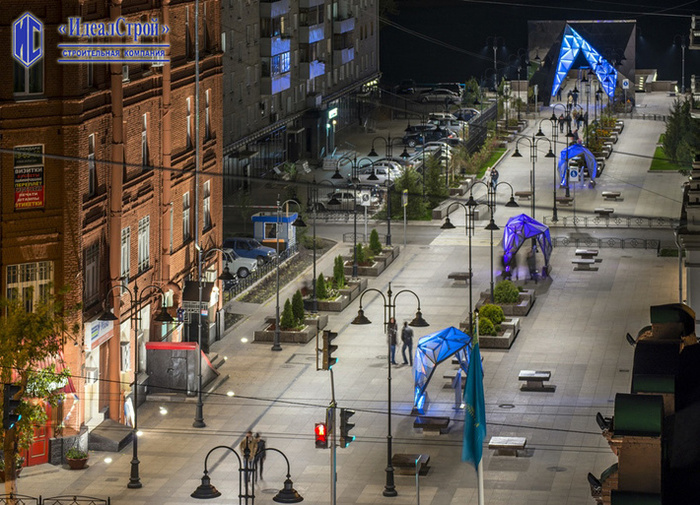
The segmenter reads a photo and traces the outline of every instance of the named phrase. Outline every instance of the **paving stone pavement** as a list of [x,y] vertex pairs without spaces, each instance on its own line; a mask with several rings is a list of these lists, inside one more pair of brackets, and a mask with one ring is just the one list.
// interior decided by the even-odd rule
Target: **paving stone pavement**
[[[678,301],[678,259],[658,257],[655,249],[600,248],[599,271],[573,271],[574,247],[556,247],[552,254],[552,277],[536,285],[521,278],[517,283],[537,289],[537,299],[529,315],[522,319],[520,333],[510,350],[482,350],[488,436],[527,436],[527,449],[518,457],[498,456],[484,448],[485,500],[489,505],[592,505],[586,474],[598,474],[615,461],[595,422],[595,413],[611,415],[615,393],[628,391],[633,354],[624,337],[649,323],[649,305]],[[294,486],[309,504],[330,503],[330,451],[314,450],[313,425],[322,420],[331,397],[330,373],[316,370],[315,341],[304,345],[285,344],[281,352],[271,352],[269,344],[251,344],[253,332],[274,309],[274,299],[256,308],[246,306],[244,318],[212,350],[229,358],[220,370],[231,378],[204,402],[205,429],[193,429],[194,404],[191,400],[175,403],[147,402],[138,413],[143,435],[139,444],[141,490],[128,489],[131,446],[117,454],[92,452],[88,470],[76,471],[45,465],[24,469],[18,491],[27,495],[81,494],[112,498],[112,504],[195,504],[190,495],[200,483],[206,451],[217,445],[237,446],[246,430],[261,431],[269,447],[278,448],[289,457]],[[350,325],[360,305],[356,299],[343,313],[330,315],[328,327],[338,332],[338,363],[333,369],[337,406],[355,409],[355,443],[337,451],[337,504],[404,504],[417,502],[415,477],[396,475],[397,497],[384,497],[387,430],[387,347],[382,328],[384,305],[381,295],[371,292],[363,298],[364,313],[374,323],[366,326]],[[443,363],[429,386],[430,414],[452,417],[452,430],[441,437],[424,435],[412,428],[413,375],[409,366],[391,367],[393,451],[430,454],[430,472],[419,478],[421,504],[430,505],[476,503],[476,476],[473,467],[461,462],[463,411],[454,409],[454,393],[443,378]],[[463,214],[454,213],[455,230],[443,230],[431,244],[406,246],[392,266],[368,285],[385,293],[390,282],[393,291],[412,290],[420,296],[421,310],[431,327],[416,329],[416,337],[454,325],[468,317],[469,286],[446,279],[449,272],[466,269],[467,253]],[[680,213],[682,175],[648,173],[649,157],[664,125],[659,121],[626,119],[626,128],[596,188],[578,188],[575,212],[590,217],[604,189],[622,190],[625,200],[613,205],[621,215],[678,217]],[[208,464],[212,482],[223,494],[217,503],[238,503],[238,464],[229,452],[213,452]],[[476,223],[472,250],[474,270],[473,297],[489,289],[491,242],[483,220]],[[659,237],[672,245],[673,237],[669,229],[624,230],[599,227],[551,228],[554,236],[630,236]],[[255,486],[257,501],[268,503],[281,487],[286,471],[284,459],[274,452],[266,458],[264,480]],[[518,374],[521,369],[551,370],[555,393],[520,392]],[[499,167],[500,179],[527,188],[530,162],[506,157]],[[536,181],[544,202],[537,215],[550,216],[552,174],[548,159],[537,160]],[[664,95],[638,95],[639,108],[666,112],[671,100]],[[417,300],[408,292],[397,297],[397,321],[413,318]],[[499,227],[515,213],[529,213],[528,205],[514,210],[500,206],[495,217]],[[333,257],[348,245],[341,244],[319,261],[317,271],[331,273]],[[495,235],[496,276],[501,240]],[[295,285],[282,290],[282,301],[291,295]],[[378,132],[400,130],[399,121]],[[536,132],[534,117],[526,134]],[[424,226],[441,226],[435,221]]]

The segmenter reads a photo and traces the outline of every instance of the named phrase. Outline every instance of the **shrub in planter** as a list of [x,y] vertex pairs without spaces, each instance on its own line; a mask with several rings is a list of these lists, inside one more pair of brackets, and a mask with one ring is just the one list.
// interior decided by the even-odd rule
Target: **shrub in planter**
[[379,239],[379,235],[376,229],[372,229],[369,240],[369,248],[374,255],[380,254],[382,251],[382,246]]
[[485,304],[480,308],[479,314],[481,318],[485,318],[491,321],[495,327],[501,324],[500,323],[504,321],[505,317],[503,310],[500,306],[492,304]]
[[494,289],[494,301],[499,304],[508,304],[517,303],[519,299],[519,291],[517,286],[513,282],[506,280],[502,280],[497,283]]
[[66,453],[66,459],[71,469],[75,470],[78,469],[82,469],[85,467],[88,457],[88,453],[82,450],[77,447],[71,447]]
[[488,336],[496,336],[496,329],[493,323],[489,319],[485,318],[479,318],[479,335]]
[[319,274],[316,284],[316,295],[317,299],[321,299],[322,300],[328,298],[328,292],[325,280],[324,274]]
[[285,302],[283,311],[282,315],[280,319],[280,325],[281,329],[290,330],[296,329],[298,325],[297,321],[294,316],[292,305],[288,298]]
[[338,255],[334,261],[334,267],[333,271],[334,279],[334,285],[336,289],[343,289],[346,285],[346,280],[344,270],[344,261],[341,255]]
[[371,253],[371,251],[368,246],[363,246],[363,244],[358,243],[356,246],[356,252],[358,265],[367,266],[371,266],[374,262],[374,258]]
[[302,295],[300,290],[297,290],[292,298],[292,309],[293,315],[295,319],[298,323],[302,323],[305,317],[304,312],[304,304]]

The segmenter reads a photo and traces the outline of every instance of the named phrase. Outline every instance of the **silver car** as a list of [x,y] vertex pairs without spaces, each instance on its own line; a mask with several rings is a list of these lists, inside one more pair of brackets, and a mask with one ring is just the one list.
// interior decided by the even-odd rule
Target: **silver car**
[[435,89],[426,91],[421,93],[418,98],[418,101],[424,103],[430,102],[461,104],[461,98],[458,94],[446,89],[437,88]]
[[257,270],[258,262],[256,259],[246,258],[239,255],[232,249],[228,248],[223,249],[226,254],[223,255],[224,262],[224,266],[228,268],[231,273],[236,275],[240,278],[244,278]]

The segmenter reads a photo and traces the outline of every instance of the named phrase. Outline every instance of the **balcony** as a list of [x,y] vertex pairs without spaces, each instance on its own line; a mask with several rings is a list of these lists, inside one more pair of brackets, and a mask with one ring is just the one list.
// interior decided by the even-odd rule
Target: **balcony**
[[263,18],[274,18],[282,16],[290,12],[290,0],[284,0],[270,1],[262,0],[260,3],[260,16]]
[[300,43],[304,44],[307,43],[311,44],[323,40],[325,37],[325,25],[322,23],[309,26],[299,26],[299,33]]
[[319,76],[325,74],[325,62],[316,60],[311,62],[300,62],[300,74],[301,78],[306,79],[312,79]]
[[260,92],[264,95],[274,95],[290,88],[291,86],[291,71],[283,74],[271,77],[261,77]]
[[299,3],[299,7],[302,9],[309,9],[315,7],[320,6],[324,4],[324,0],[300,0]]
[[291,45],[291,39],[278,36],[267,38],[261,38],[260,45],[260,57],[270,57],[290,51]]
[[354,59],[354,49],[354,47],[347,48],[336,50],[334,50],[334,65],[338,66],[339,65],[346,64]]
[[333,23],[333,34],[341,34],[349,32],[354,30],[355,26],[355,17],[351,17],[341,20],[335,20]]

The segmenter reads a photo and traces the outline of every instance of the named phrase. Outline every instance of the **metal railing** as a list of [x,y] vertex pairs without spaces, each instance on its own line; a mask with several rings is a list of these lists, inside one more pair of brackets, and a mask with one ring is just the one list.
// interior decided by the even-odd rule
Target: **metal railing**
[[77,495],[66,495],[43,498],[40,495],[38,498],[19,494],[0,494],[0,504],[5,505],[93,505],[110,505],[111,502],[109,496],[107,499]]
[[563,237],[552,237],[552,243],[554,247],[581,247],[588,248],[592,247],[603,248],[638,249],[651,249],[656,250],[658,255],[661,248],[661,241],[657,239],[627,238],[610,237],[602,238],[587,237],[583,238],[574,238],[561,236]]
[[[560,215],[557,222],[553,222],[551,216],[543,216],[543,223],[552,228],[581,227],[620,228],[637,228],[641,229],[660,228],[674,229],[679,225],[678,220],[661,217],[636,217],[632,216],[622,217],[605,217],[585,215],[586,216],[562,216]],[[560,211],[565,209],[560,206]]]
[[[254,271],[244,278],[239,278],[229,287],[224,286],[224,300],[228,301],[244,291],[276,270],[276,261],[270,261],[261,265]],[[298,252],[298,244],[295,244],[280,252],[280,261],[281,267],[283,262],[292,257]]]

